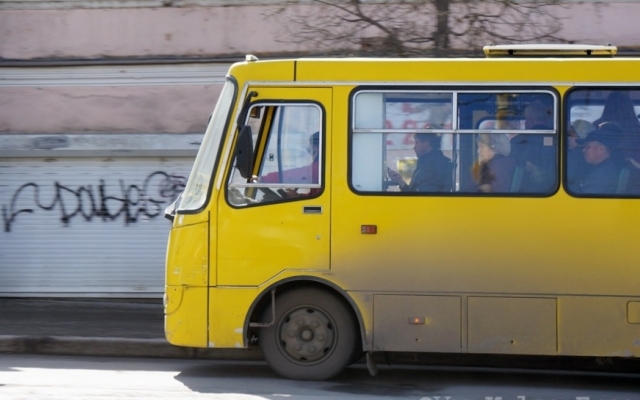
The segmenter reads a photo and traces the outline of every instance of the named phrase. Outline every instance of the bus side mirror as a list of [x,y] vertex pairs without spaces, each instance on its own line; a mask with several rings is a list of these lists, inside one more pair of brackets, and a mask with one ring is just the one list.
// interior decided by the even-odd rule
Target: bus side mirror
[[180,193],[176,200],[169,205],[165,210],[164,215],[165,218],[173,222],[173,221],[175,217],[176,210],[179,206],[182,195],[182,193]]
[[247,179],[251,177],[253,162],[253,145],[252,134],[250,126],[245,125],[240,129],[240,133],[235,148],[236,167],[237,167],[242,177]]

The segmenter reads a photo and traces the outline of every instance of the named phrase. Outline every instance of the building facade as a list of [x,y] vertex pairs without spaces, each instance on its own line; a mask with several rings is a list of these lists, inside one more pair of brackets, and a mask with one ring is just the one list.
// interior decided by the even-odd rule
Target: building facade
[[[53,1],[29,0],[0,0],[0,202],[3,224],[0,233],[0,296],[27,296],[160,297],[163,290],[165,245],[170,223],[162,218],[164,208],[174,200],[186,181],[209,115],[212,111],[228,66],[249,53],[260,57],[313,55],[313,48],[291,41],[283,27],[288,12],[322,13],[324,9],[310,1],[301,1],[275,19],[271,16],[285,2],[276,0],[75,0]],[[598,44],[611,43],[630,50],[638,46],[640,1],[566,1],[554,11],[562,22],[561,37],[568,41]]]

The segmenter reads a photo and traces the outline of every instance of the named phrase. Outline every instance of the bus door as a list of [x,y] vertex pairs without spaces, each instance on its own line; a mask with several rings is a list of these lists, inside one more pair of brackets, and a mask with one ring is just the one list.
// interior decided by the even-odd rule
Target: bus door
[[330,178],[327,167],[330,159],[329,145],[330,139],[332,90],[328,88],[260,88],[251,88],[243,112],[239,138],[246,150],[236,144],[221,200],[218,206],[217,281],[219,285],[258,286],[286,269],[328,269],[330,249],[329,225],[330,209]]

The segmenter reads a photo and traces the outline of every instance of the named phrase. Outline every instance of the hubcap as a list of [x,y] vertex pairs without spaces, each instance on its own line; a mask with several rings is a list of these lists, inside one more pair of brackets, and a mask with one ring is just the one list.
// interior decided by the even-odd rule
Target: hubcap
[[322,312],[316,309],[308,308],[294,310],[285,318],[280,328],[280,337],[285,354],[297,361],[311,362],[319,360],[330,354],[335,342],[335,334],[334,325],[331,319]]

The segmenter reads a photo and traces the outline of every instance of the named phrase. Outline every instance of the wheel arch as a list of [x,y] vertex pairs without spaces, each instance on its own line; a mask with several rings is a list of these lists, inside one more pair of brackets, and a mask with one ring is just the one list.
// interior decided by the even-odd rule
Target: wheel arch
[[285,279],[271,284],[254,300],[250,307],[244,322],[244,334],[245,348],[251,343],[251,335],[261,327],[254,325],[257,323],[261,323],[260,318],[272,300],[273,293],[275,293],[276,307],[278,296],[287,292],[312,287],[318,288],[326,291],[332,294],[343,302],[351,314],[355,321],[359,331],[359,343],[361,350],[364,350],[364,343],[366,342],[364,322],[362,315],[356,303],[348,293],[333,282],[314,276],[298,276]]

